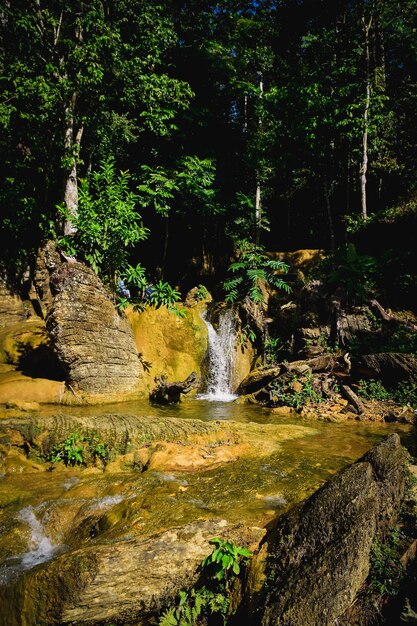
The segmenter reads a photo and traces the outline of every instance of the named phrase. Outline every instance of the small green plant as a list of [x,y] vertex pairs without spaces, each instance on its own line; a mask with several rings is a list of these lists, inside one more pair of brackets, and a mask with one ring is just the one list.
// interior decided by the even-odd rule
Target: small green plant
[[394,401],[403,406],[408,406],[412,408],[417,408],[417,384],[406,381],[402,381],[398,386],[393,395]]
[[403,326],[399,326],[394,332],[390,332],[381,346],[381,350],[388,352],[411,353],[417,353],[417,332],[409,329]]
[[282,340],[280,337],[274,338],[271,337],[266,340],[265,345],[265,356],[266,364],[271,365],[279,361],[280,353],[282,353],[284,348]]
[[383,386],[380,380],[371,379],[369,380],[364,380],[362,379],[358,381],[357,390],[358,395],[362,398],[372,400],[384,401],[388,400],[392,398],[392,394]]
[[211,554],[204,559],[201,564],[203,576],[207,579],[207,585],[187,591],[180,591],[176,605],[167,609],[160,617],[159,626],[197,626],[201,617],[201,623],[206,623],[203,617],[212,616],[219,617],[225,626],[230,609],[230,584],[241,571],[241,565],[253,554],[247,549],[236,545],[232,542],[215,537],[208,542],[215,546]]
[[110,452],[107,444],[103,442],[94,434],[92,437],[84,439],[88,442],[89,451],[93,459],[94,465],[99,461],[105,466],[108,462],[110,458]]
[[257,336],[255,332],[249,325],[245,325],[242,329],[239,335],[239,342],[242,349],[246,349],[249,347],[249,343],[253,344],[256,342]]
[[264,285],[290,293],[292,289],[285,280],[278,274],[288,272],[289,266],[282,261],[270,259],[262,246],[256,245],[245,241],[240,243],[238,250],[238,260],[230,265],[228,271],[232,274],[223,284],[224,291],[226,292],[225,300],[232,303],[244,300],[246,296],[253,302],[257,304],[261,304],[265,301],[261,286]]
[[240,571],[240,562],[242,558],[247,558],[251,556],[251,552],[247,549],[236,545],[229,541],[217,538],[213,538],[208,542],[216,546],[212,553],[205,558],[202,563],[202,567],[213,577],[218,580],[225,580],[227,585],[229,570],[235,575],[239,575]]
[[169,283],[160,280],[153,285],[149,285],[149,293],[146,299],[148,304],[156,308],[163,306],[167,307],[169,311],[183,317],[186,312],[178,308],[177,304],[181,299],[181,295],[179,291],[172,287]]
[[177,606],[168,608],[162,615],[159,622],[159,626],[196,626],[197,620],[205,614],[214,615],[220,615],[224,625],[226,622],[226,615],[228,610],[229,604],[228,598],[222,593],[216,593],[205,587],[197,590],[193,588],[189,591],[180,591]]
[[109,462],[110,454],[108,446],[99,439],[97,435],[82,435],[78,433],[71,433],[65,440],[54,445],[48,458],[52,464],[62,461],[66,466],[86,465],[89,459],[96,465],[99,460],[104,466]]
[[273,405],[288,406],[298,410],[307,404],[312,403],[320,403],[324,401],[323,395],[314,388],[314,382],[313,375],[310,373],[300,377],[295,374],[284,383],[278,380],[272,382],[270,388],[270,393]]
[[198,301],[202,301],[206,299],[208,297],[209,293],[208,289],[202,284],[200,284],[197,286],[196,297]]
[[55,445],[52,449],[49,460],[53,463],[60,461],[63,461],[65,465],[82,465],[84,462],[84,445],[85,437],[76,433],[72,433],[62,442]]

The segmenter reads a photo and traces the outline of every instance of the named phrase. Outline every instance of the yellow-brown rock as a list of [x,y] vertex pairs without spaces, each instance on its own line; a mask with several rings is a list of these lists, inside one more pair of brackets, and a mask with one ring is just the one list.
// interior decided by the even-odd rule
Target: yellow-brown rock
[[42,378],[33,378],[26,376],[21,372],[12,370],[7,372],[0,373],[0,404],[21,403],[61,403],[65,389],[65,383]]
[[184,309],[185,316],[181,317],[169,312],[167,308],[163,307],[156,309],[149,307],[139,313],[130,308],[126,310],[127,317],[133,330],[136,344],[144,370],[140,385],[142,390],[149,392],[155,386],[154,377],[163,372],[167,373],[167,378],[169,382],[184,380],[193,370],[200,378],[201,374],[201,365],[207,350],[207,329],[205,323],[201,317],[201,312],[206,308],[204,304],[198,304],[194,307]]
[[49,346],[49,338],[46,330],[44,321],[39,318],[31,318],[30,320],[19,322],[15,324],[4,327],[0,329],[0,362],[14,365],[18,365],[22,357],[29,352],[33,351],[41,346]]

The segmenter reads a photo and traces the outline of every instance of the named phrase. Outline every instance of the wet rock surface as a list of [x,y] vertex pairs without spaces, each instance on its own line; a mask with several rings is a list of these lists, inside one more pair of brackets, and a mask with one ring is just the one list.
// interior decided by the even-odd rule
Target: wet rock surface
[[267,556],[262,590],[252,597],[252,623],[267,626],[278,624],[285,626],[331,626],[349,608],[367,578],[372,544],[376,536],[384,538],[388,529],[393,527],[397,520],[404,493],[405,472],[404,467],[404,453],[398,435],[391,435],[357,462],[343,470],[329,481],[301,506],[295,508],[278,520],[275,528],[266,535],[264,547]]
[[[260,539],[259,529],[250,530],[238,526],[232,527],[223,520],[208,520],[194,523],[145,538],[124,538],[106,545],[96,545],[58,557],[52,562],[29,572],[5,588],[0,587],[0,599],[3,607],[8,606],[7,614],[0,615],[0,626],[48,626],[68,624],[80,625],[109,624],[112,620],[125,624],[146,624],[146,619],[174,600],[179,590],[191,587],[197,581],[200,562],[211,552],[210,539],[215,536],[227,536],[237,543],[247,545]],[[16,612],[11,611],[15,600]]]

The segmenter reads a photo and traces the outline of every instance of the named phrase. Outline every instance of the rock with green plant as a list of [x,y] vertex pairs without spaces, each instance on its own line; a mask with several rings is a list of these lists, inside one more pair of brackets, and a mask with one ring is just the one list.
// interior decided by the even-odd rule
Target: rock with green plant
[[215,546],[210,554],[202,560],[201,567],[200,585],[192,588],[188,591],[180,591],[177,602],[162,613],[159,622],[159,626],[192,626],[209,623],[214,617],[215,623],[219,620],[225,626],[236,609],[232,604],[232,588],[241,572],[242,566],[247,566],[248,560],[253,554],[249,549],[237,545],[231,540],[214,537],[208,542]]

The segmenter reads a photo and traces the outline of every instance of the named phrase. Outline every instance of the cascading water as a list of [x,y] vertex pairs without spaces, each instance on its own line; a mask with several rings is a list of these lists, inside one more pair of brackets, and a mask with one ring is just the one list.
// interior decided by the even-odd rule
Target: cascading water
[[203,317],[208,329],[208,372],[206,382],[206,393],[197,396],[204,400],[227,402],[234,400],[237,396],[232,393],[232,378],[234,362],[236,350],[235,346],[236,340],[235,319],[232,311],[230,309],[223,312],[220,316],[217,331],[204,314]]
[[20,511],[19,518],[26,522],[30,530],[30,538],[29,551],[21,555],[21,564],[24,569],[28,569],[38,564],[51,559],[55,554],[57,552],[58,546],[53,544],[50,539],[46,536],[44,529],[40,521],[38,520],[32,507],[28,506]]
[[0,567],[0,585],[4,585],[10,580],[24,571],[53,558],[63,547],[53,543],[46,534],[42,524],[36,517],[34,508],[30,505],[20,510],[18,515],[18,519],[24,522],[27,526],[30,533],[29,540],[28,551],[7,559],[4,565]]

